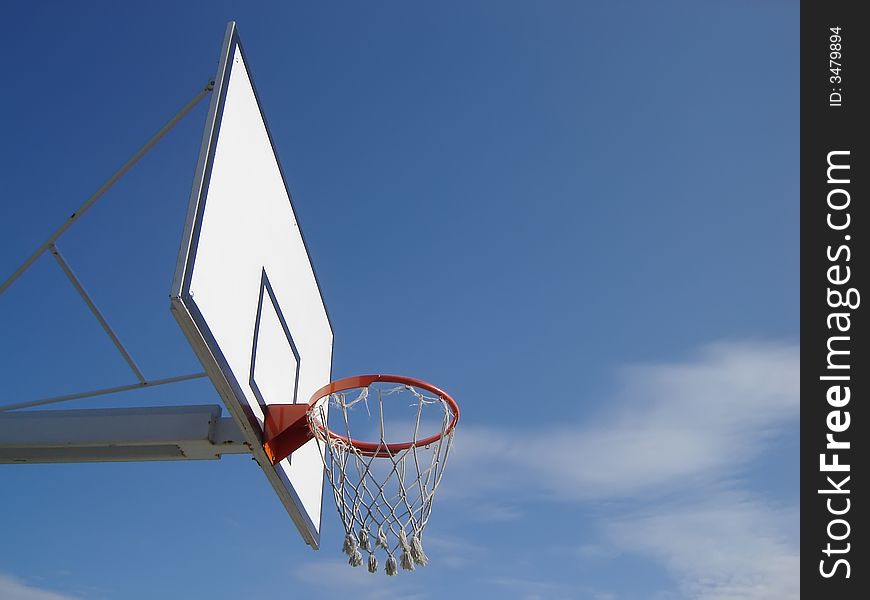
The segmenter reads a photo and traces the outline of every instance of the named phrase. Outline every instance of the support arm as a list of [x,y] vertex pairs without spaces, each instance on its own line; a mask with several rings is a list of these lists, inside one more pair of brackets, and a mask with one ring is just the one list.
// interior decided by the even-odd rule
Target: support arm
[[248,454],[250,450],[232,419],[221,415],[221,407],[217,405],[163,407],[13,412],[0,414],[0,464],[27,463],[53,463],[179,460],[217,460],[224,454]]

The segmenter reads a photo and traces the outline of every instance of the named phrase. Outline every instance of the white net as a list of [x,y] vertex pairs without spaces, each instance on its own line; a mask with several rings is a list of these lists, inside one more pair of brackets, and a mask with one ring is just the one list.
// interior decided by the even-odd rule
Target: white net
[[[328,480],[333,490],[335,503],[345,529],[344,550],[352,566],[362,566],[366,552],[368,570],[373,573],[379,569],[378,554],[385,558],[384,569],[387,575],[396,575],[399,567],[410,571],[427,564],[428,559],[423,549],[423,534],[431,512],[433,500],[444,470],[453,438],[451,423],[453,414],[447,401],[408,385],[394,385],[388,388],[373,384],[367,387],[332,393],[316,402],[308,414],[310,427],[318,444]],[[390,443],[387,438],[387,426],[397,424],[388,420],[405,411],[405,443]],[[330,431],[327,426],[327,412],[332,412],[334,421],[340,420],[341,424]],[[421,429],[438,435],[437,440],[423,434]],[[361,435],[378,442],[359,442]],[[359,432],[356,438],[350,433],[353,428]]]

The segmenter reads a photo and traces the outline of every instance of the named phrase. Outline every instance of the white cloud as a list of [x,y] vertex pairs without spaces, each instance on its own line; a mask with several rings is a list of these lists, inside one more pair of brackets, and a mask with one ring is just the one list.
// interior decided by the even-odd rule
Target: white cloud
[[[689,361],[624,368],[621,386],[611,397],[598,400],[604,410],[593,420],[582,423],[557,423],[543,414],[539,426],[516,430],[462,426],[440,493],[440,500],[451,500],[463,506],[510,500],[514,507],[543,498],[598,508],[606,505],[610,520],[598,524],[603,539],[586,541],[573,551],[587,559],[618,561],[625,554],[643,555],[662,565],[674,578],[679,596],[703,600],[779,600],[799,597],[798,510],[795,506],[775,506],[755,499],[741,473],[786,430],[796,435],[799,412],[799,348],[795,344],[750,342],[714,344]],[[527,586],[530,597],[547,591]],[[662,589],[663,597],[678,597]]]
[[[601,402],[608,410],[593,423],[552,425],[542,414],[540,426],[521,431],[465,426],[458,432],[448,472],[440,490],[441,498],[474,497],[498,498],[500,493],[541,495],[566,501],[626,497],[649,491],[671,491],[699,477],[713,481],[757,456],[776,430],[799,415],[799,351],[796,345],[764,343],[727,343],[708,346],[699,359],[689,362],[625,368],[623,385],[614,397]],[[516,481],[525,482],[517,491]]]
[[700,600],[779,600],[799,598],[799,557],[796,531],[798,516],[796,509],[771,507],[756,501],[725,495],[699,506],[658,507],[654,512],[618,519],[608,525],[607,534],[615,545],[623,550],[653,557],[674,575],[685,596]]
[[512,597],[524,600],[565,600],[577,598],[577,591],[575,587],[553,582],[549,580],[537,580],[512,577],[492,577],[481,579],[481,582],[489,586],[504,588]]
[[314,561],[301,564],[294,571],[294,576],[301,581],[310,585],[318,590],[318,597],[322,600],[333,598],[341,600],[351,597],[361,600],[422,600],[428,596],[411,587],[414,584],[401,576],[409,574],[400,571],[397,577],[388,577],[384,572],[382,563],[377,573],[369,573],[364,565],[356,568],[349,566],[345,560],[338,561]]
[[472,567],[484,560],[489,555],[490,550],[461,538],[439,534],[427,533],[424,541],[425,551],[433,556],[437,556],[437,564],[452,568],[461,568]]
[[77,600],[74,596],[50,591],[32,586],[13,576],[9,575],[0,574],[0,597],[4,600]]
[[610,560],[615,558],[619,554],[611,545],[605,544],[598,544],[589,543],[568,549],[569,552],[585,562],[593,560]]

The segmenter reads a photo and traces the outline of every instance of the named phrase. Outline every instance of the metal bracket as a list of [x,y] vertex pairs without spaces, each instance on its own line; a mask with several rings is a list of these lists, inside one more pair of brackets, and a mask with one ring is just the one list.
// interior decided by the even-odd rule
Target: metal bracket
[[265,414],[263,447],[273,466],[290,455],[314,436],[308,425],[307,413],[310,407],[306,402],[299,404],[279,404],[267,405],[264,409]]

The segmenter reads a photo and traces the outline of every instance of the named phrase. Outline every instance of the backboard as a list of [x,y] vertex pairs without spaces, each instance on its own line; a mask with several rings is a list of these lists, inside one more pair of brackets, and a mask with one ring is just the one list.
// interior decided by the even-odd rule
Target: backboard
[[262,449],[264,406],[271,404],[306,403],[314,392],[331,379],[333,332],[307,249],[293,209],[291,199],[234,23],[228,24],[195,177],[172,292],[172,311],[227,407],[243,433],[254,455],[306,542],[317,549],[319,541],[324,468],[315,442],[311,441],[273,467]]

